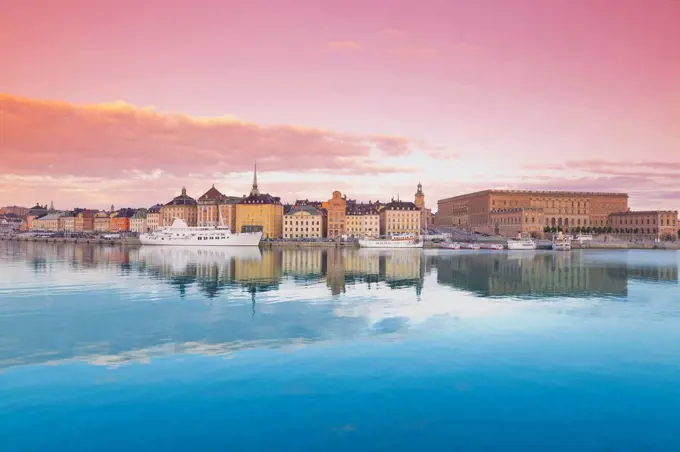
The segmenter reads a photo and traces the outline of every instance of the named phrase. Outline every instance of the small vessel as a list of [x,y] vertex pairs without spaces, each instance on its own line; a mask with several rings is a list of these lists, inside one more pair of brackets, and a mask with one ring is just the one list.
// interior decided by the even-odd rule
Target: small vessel
[[516,238],[512,238],[507,241],[507,246],[509,250],[535,250],[537,247],[537,243],[530,238],[530,237],[519,234]]
[[472,243],[464,242],[460,244],[460,248],[463,249],[478,250],[480,249],[480,245],[475,243]]
[[560,232],[556,237],[553,238],[552,245],[552,249],[556,251],[571,251],[571,244],[570,237],[562,235]]
[[483,243],[485,244],[480,244],[481,249],[492,250],[504,250],[504,246],[500,244],[499,244]]
[[371,248],[423,248],[423,241],[421,240],[413,234],[397,234],[388,238],[366,239],[359,240],[360,247]]
[[235,233],[231,232],[230,228],[221,226],[213,227],[190,227],[181,219],[175,218],[171,226],[158,229],[150,233],[140,234],[139,239],[143,245],[198,246],[258,246],[262,237],[262,232],[240,233]]
[[452,243],[445,243],[441,244],[441,248],[446,249],[448,249],[457,250],[461,248],[461,246],[459,243],[455,242],[450,242]]

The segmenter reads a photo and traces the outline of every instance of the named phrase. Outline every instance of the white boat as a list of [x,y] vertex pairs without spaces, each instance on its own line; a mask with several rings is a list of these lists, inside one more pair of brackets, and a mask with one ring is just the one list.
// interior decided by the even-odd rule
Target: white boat
[[413,234],[398,234],[384,239],[365,239],[359,240],[360,247],[371,248],[423,248],[423,241],[418,238]]
[[445,243],[441,244],[441,248],[446,249],[458,250],[461,247],[459,243],[455,242],[450,242],[452,243]]
[[480,244],[481,249],[492,250],[504,250],[504,246],[500,244],[484,243],[482,244]]
[[461,244],[460,242],[460,248],[463,249],[478,250],[480,249],[480,245],[475,243],[462,242]]
[[158,229],[150,233],[140,234],[139,238],[140,242],[144,245],[189,246],[258,246],[262,237],[262,232],[242,233],[234,233],[227,227],[190,227],[181,219],[175,218],[171,226]]
[[571,242],[569,236],[564,236],[560,233],[558,236],[553,238],[552,245],[552,249],[556,251],[571,251]]
[[534,250],[538,247],[535,241],[528,237],[523,237],[520,233],[516,238],[512,238],[507,241],[507,246],[509,250]]

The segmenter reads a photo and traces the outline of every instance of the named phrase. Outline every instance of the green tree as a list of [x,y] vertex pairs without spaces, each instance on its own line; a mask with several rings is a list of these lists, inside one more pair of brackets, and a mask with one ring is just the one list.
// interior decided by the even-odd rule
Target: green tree
[[543,230],[543,232],[547,233],[550,232],[550,227],[547,225],[546,225]]

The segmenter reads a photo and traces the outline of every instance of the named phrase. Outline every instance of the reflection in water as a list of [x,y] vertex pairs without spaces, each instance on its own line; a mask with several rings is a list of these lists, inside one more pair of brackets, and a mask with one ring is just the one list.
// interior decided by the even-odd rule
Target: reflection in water
[[5,450],[99,450],[440,450],[453,443],[460,450],[489,450],[555,451],[638,450],[679,450],[677,427],[680,339],[679,252],[594,251],[509,253],[425,250],[293,249],[131,248],[62,244],[0,242],[0,436]]
[[[18,242],[1,242],[0,271],[9,276],[0,281],[0,367],[89,356],[101,363],[166,352],[168,346],[177,351],[225,352],[237,348],[333,339],[369,334],[391,334],[410,329],[412,322],[475,310],[500,312],[501,307],[486,308],[481,303],[455,302],[446,290],[470,297],[514,297],[532,299],[538,297],[628,297],[630,282],[678,284],[678,253],[639,254],[620,252],[525,253],[447,252],[412,250],[386,250],[302,248],[265,250],[255,248],[145,247],[135,248]],[[431,296],[421,307],[421,296]]]

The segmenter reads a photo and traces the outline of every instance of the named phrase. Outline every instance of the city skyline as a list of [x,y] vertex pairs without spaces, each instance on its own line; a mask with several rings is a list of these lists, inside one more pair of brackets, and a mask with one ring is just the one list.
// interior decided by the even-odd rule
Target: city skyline
[[158,2],[95,4],[72,1],[28,1],[4,6],[0,24],[0,58],[10,70],[0,73],[2,128],[0,143],[0,205],[31,205],[53,201],[58,206],[106,207],[110,205],[144,207],[173,198],[183,185],[196,197],[215,183],[224,194],[247,195],[252,179],[252,163],[257,159],[261,189],[290,203],[298,199],[327,199],[334,189],[360,200],[411,198],[417,182],[423,182],[428,207],[436,209],[436,200],[489,188],[628,192],[632,209],[679,209],[680,141],[675,125],[680,114],[680,33],[673,20],[680,15],[680,1],[652,1],[543,2],[523,0],[503,8],[496,2],[429,1],[419,2],[353,1],[315,3],[314,8],[292,1],[212,2],[176,2],[171,9]]

